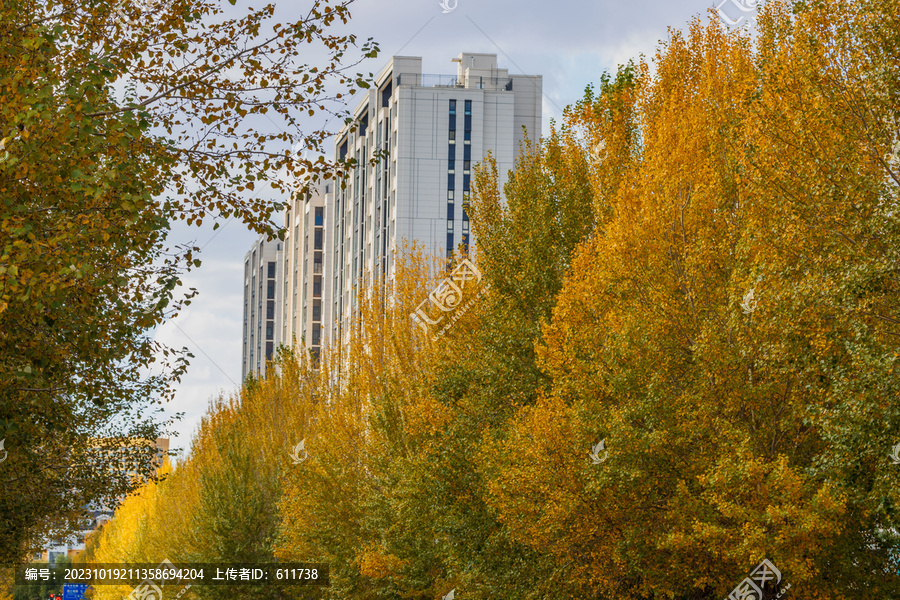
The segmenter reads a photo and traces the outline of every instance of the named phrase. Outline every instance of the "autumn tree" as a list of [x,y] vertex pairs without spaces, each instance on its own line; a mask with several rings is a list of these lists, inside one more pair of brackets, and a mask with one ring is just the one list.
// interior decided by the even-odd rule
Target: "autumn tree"
[[[422,423],[433,408],[424,392],[433,348],[429,336],[417,336],[418,327],[410,316],[440,273],[446,273],[444,260],[431,260],[413,248],[398,258],[392,284],[380,279],[361,281],[359,311],[345,327],[345,339],[332,341],[317,363],[313,425],[305,438],[309,459],[286,470],[280,510],[282,519],[276,555],[283,560],[323,562],[331,565],[330,597],[374,598],[399,593],[421,595],[432,589],[436,552],[435,536],[422,533],[427,515],[416,513],[406,494],[417,492],[418,482],[401,474],[413,471],[422,458],[418,450],[420,442],[409,426]],[[420,526],[404,529],[408,519],[415,519]]]
[[[329,130],[306,125],[309,116],[324,112],[343,117],[343,97],[368,84],[351,70],[360,60],[378,53],[372,41],[360,43],[353,34],[332,34],[335,25],[349,22],[351,1],[313,0],[294,22],[274,23],[275,7],[223,10],[216,2],[197,0],[124,1],[27,0],[0,4],[0,267],[0,430],[9,457],[0,470],[0,563],[16,562],[39,536],[41,528],[65,532],[85,505],[100,498],[115,499],[133,484],[117,469],[93,469],[86,451],[101,438],[118,448],[126,438],[156,439],[164,429],[152,405],[167,399],[187,365],[188,351],[165,348],[153,340],[153,330],[191,300],[193,292],[176,298],[181,275],[200,264],[196,247],[169,245],[166,234],[176,219],[198,225],[209,219],[235,218],[257,231],[276,232],[272,219],[281,206],[270,199],[285,190],[276,173],[330,177],[341,168],[284,151],[292,144],[318,150]],[[132,457],[148,464],[146,452]]]
[[[230,395],[213,399],[192,441],[190,453],[158,483],[150,481],[128,498],[111,519],[90,542],[80,561],[94,563],[159,563],[167,559],[174,563],[257,564],[275,561],[274,548],[280,522],[278,507],[281,496],[283,471],[292,463],[291,452],[311,424],[311,403],[308,399],[304,364],[289,353],[283,353],[267,377]],[[290,588],[269,582],[263,585],[222,587],[195,585],[190,590],[192,597],[215,599],[239,594],[265,598],[310,597],[310,589]],[[93,600],[122,597],[122,588],[99,586]],[[166,588],[167,599],[173,597]]]
[[701,598],[725,596],[764,558],[770,559],[803,598],[884,598],[896,592],[896,476],[888,456],[897,436],[896,322],[888,307],[896,307],[896,172],[891,155],[897,139],[897,6],[887,2],[769,4],[762,15],[758,43],[694,22],[686,38],[676,33],[657,55],[656,71],[640,64],[635,105],[637,136],[622,138],[605,112],[585,103],[576,123],[584,133],[586,155],[602,139],[592,178],[603,233],[579,248],[538,354],[552,382],[551,392],[521,412],[488,459],[494,464],[493,503],[518,540],[552,552],[582,593],[623,598]]

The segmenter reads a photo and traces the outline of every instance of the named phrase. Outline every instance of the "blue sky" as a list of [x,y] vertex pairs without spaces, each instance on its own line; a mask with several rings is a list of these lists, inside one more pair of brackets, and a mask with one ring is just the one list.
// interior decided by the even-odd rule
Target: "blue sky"
[[[424,73],[456,74],[452,58],[464,52],[497,53],[499,65],[511,73],[543,75],[543,134],[548,132],[551,118],[559,121],[562,109],[580,98],[589,83],[598,81],[602,73],[641,55],[651,58],[670,27],[683,30],[692,18],[699,15],[706,19],[712,0],[622,0],[537,2],[533,0],[458,0],[455,9],[445,14],[438,0],[358,0],[350,7],[353,17],[346,29],[364,39],[371,36],[380,44],[381,54],[358,70],[377,73],[393,55],[422,56]],[[257,236],[234,220],[213,231],[211,222],[200,228],[175,227],[172,242],[193,242],[202,248],[202,266],[184,278],[185,287],[196,287],[200,295],[173,322],[163,325],[156,337],[174,347],[187,346],[196,356],[168,408],[169,412],[184,412],[186,417],[175,426],[178,436],[171,439],[171,449],[187,448],[211,397],[236,390],[241,370],[242,273],[244,254]],[[305,11],[308,1],[293,0],[277,4],[278,13],[286,20],[299,18],[299,6]],[[239,0],[229,13],[262,4]]]

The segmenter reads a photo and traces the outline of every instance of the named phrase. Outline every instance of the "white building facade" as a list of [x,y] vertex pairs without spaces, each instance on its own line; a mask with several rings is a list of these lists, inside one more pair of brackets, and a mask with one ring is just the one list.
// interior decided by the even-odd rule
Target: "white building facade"
[[244,288],[242,381],[251,373],[260,378],[265,376],[266,361],[274,358],[275,350],[281,342],[282,279],[283,251],[283,243],[277,239],[270,241],[263,234],[245,255],[244,266]]
[[325,309],[330,301],[330,289],[326,284],[325,275],[330,269],[331,255],[327,250],[325,219],[326,206],[330,204],[335,184],[331,182],[323,182],[304,195],[294,196],[285,212],[285,225],[286,233],[282,269],[283,293],[282,297],[280,342],[285,345],[305,347],[318,357],[324,340],[324,326]]
[[[359,280],[378,276],[392,281],[395,252],[406,242],[417,241],[427,251],[449,256],[456,248],[466,252],[473,242],[467,211],[473,167],[490,152],[496,160],[501,191],[525,135],[537,140],[541,131],[542,76],[509,75],[507,69],[498,68],[495,54],[462,53],[452,61],[458,64],[456,76],[422,74],[422,58],[394,56],[354,112],[355,132],[349,124],[338,133],[335,146],[336,159],[355,158],[358,166],[349,172],[324,205],[329,259],[324,283],[330,295],[325,314],[328,339],[343,339],[341,325],[356,311],[356,296]],[[367,163],[379,149],[388,152],[374,167]]]

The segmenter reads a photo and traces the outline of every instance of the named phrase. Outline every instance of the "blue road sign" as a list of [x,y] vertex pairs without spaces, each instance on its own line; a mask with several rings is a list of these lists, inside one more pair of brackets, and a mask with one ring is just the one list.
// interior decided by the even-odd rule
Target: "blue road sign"
[[65,583],[63,586],[63,600],[83,600],[85,592],[88,588],[88,584],[73,584]]

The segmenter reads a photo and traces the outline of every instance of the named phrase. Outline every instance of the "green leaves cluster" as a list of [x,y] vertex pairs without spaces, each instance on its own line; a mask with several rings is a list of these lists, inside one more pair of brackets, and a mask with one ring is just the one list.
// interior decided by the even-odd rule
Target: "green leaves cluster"
[[[0,3],[0,314],[0,437],[11,454],[0,472],[0,563],[18,562],[50,530],[54,536],[70,531],[86,504],[112,502],[135,486],[126,473],[91,467],[89,455],[99,443],[118,449],[127,438],[157,439],[166,431],[153,406],[168,399],[191,354],[156,343],[153,330],[188,304],[196,291],[178,292],[183,274],[200,263],[197,248],[167,244],[168,228],[178,219],[197,225],[210,218],[237,218],[256,231],[278,234],[272,218],[281,207],[269,195],[290,192],[280,172],[309,177],[332,177],[341,167],[287,155],[281,148],[295,142],[316,149],[329,134],[323,127],[306,127],[307,116],[325,111],[341,116],[341,98],[366,77],[349,71],[378,47],[348,34],[334,35],[332,25],[348,22],[350,1],[313,0],[293,23],[273,23],[274,4],[226,16],[217,2],[178,0],[151,3],[103,0],[29,0]],[[307,51],[321,55],[319,62],[306,61]],[[148,458],[137,449],[134,458]]]

